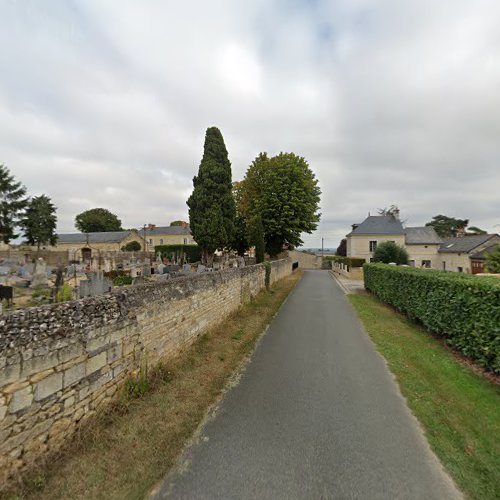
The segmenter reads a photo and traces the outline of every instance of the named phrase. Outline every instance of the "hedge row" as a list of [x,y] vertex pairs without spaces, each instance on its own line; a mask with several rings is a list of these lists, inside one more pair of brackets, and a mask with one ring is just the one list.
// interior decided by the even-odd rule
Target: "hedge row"
[[201,248],[197,245],[184,245],[181,244],[177,245],[159,245],[155,246],[155,255],[159,252],[161,253],[162,257],[166,257],[171,259],[175,257],[179,258],[185,255],[187,262],[193,263],[201,260]]
[[346,265],[350,267],[362,267],[365,262],[365,259],[361,258],[346,257],[340,256],[327,256],[329,257],[324,257],[324,261],[331,261],[340,263]]
[[477,277],[460,273],[450,273],[392,266],[383,264],[364,264],[365,288],[376,295],[379,299],[393,306],[411,318],[420,322],[432,332],[445,338],[448,344],[482,366],[496,373],[500,373],[500,279],[493,277]]

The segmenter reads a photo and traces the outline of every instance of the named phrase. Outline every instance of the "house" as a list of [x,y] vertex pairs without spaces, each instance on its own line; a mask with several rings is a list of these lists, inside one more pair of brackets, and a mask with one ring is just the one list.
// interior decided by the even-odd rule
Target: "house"
[[409,264],[414,267],[437,268],[439,259],[438,251],[442,241],[436,232],[433,227],[427,226],[422,227],[405,227],[405,240],[404,245],[409,255]]
[[472,274],[475,274],[487,272],[485,268],[486,258],[487,253],[493,253],[500,245],[494,244],[481,251],[474,253],[470,256],[471,270]]
[[381,215],[379,216],[369,216],[360,224],[353,224],[351,232],[346,235],[347,243],[347,256],[350,257],[364,258],[367,262],[371,261],[377,245],[385,241],[391,241],[401,246],[404,246],[405,240],[405,232],[402,224],[398,217]]
[[[466,235],[459,237],[445,239],[440,246],[439,251],[440,269],[447,271],[455,271],[469,273],[473,273],[482,272],[478,269],[484,269],[484,250],[500,244],[500,236],[496,234],[485,234],[483,235]],[[480,268],[478,262],[483,262],[483,264]],[[471,263],[474,262],[474,269]]]
[[89,260],[95,253],[115,251],[120,251],[122,247],[131,242],[136,241],[144,248],[144,241],[136,230],[124,231],[100,232],[82,233],[58,234],[57,245],[47,248],[58,251],[68,250],[70,260]]
[[150,250],[153,251],[155,246],[160,245],[197,245],[192,236],[189,225],[185,224],[181,226],[169,226],[159,227],[153,225],[140,229],[141,236],[145,238]]

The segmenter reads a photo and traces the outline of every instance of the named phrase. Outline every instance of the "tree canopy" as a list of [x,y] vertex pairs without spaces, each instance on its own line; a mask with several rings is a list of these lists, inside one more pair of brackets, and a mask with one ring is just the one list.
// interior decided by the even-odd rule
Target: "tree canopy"
[[303,242],[300,236],[302,232],[310,233],[316,229],[321,215],[318,211],[321,192],[314,174],[305,159],[292,153],[282,153],[270,159],[266,153],[260,153],[247,170],[245,178],[242,182],[242,190],[239,209],[244,216],[250,231],[252,226],[260,218],[263,226],[266,250],[270,255],[275,256],[282,250],[283,244],[287,243],[293,246],[300,246]]
[[141,244],[137,241],[132,241],[130,242],[129,242],[120,249],[123,251],[134,252],[139,251],[142,249]]
[[39,249],[43,245],[55,245],[57,240],[56,229],[57,218],[56,213],[56,208],[52,203],[50,198],[45,195],[32,198],[29,202],[21,223],[27,243],[35,246]]
[[426,223],[426,226],[429,226],[433,227],[438,235],[443,238],[455,237],[457,233],[463,230],[464,232],[470,220],[466,219],[461,219],[450,217],[443,215],[439,214],[439,215],[434,216],[430,222]]
[[346,238],[342,238],[336,250],[336,255],[339,256],[347,256],[347,240]]
[[170,224],[171,227],[176,226],[185,226],[189,223],[181,220],[174,220],[176,221],[172,221]]
[[75,225],[77,229],[83,233],[115,231],[123,231],[121,221],[117,216],[106,209],[102,208],[94,208],[78,214],[75,218]]
[[386,241],[379,244],[376,249],[374,253],[373,260],[375,262],[380,262],[388,264],[391,263],[395,263],[399,265],[408,264],[409,257],[406,249],[398,245],[394,242],[390,241]]
[[486,270],[491,273],[500,273],[500,244],[492,251],[486,253]]
[[193,191],[187,202],[189,209],[189,216],[190,226],[193,237],[202,250],[204,263],[211,263],[215,250],[230,247],[234,237],[236,212],[232,189],[232,180],[231,165],[228,157],[228,153],[221,133],[217,127],[211,127],[206,130],[203,156],[199,168],[198,175],[193,178]]
[[23,212],[27,205],[28,201],[26,197],[26,188],[11,175],[9,170],[4,164],[0,164],[0,236],[2,241],[7,244],[18,236],[15,232],[15,228],[18,224],[23,216]]
[[467,234],[480,235],[487,234],[487,231],[486,231],[475,226],[469,226],[467,229]]

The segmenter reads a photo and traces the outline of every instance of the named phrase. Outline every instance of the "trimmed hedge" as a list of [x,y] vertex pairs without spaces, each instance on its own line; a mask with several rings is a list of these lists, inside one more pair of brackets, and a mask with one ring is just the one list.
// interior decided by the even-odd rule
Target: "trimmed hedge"
[[155,254],[161,252],[162,257],[172,258],[174,257],[180,257],[185,254],[186,260],[191,263],[201,261],[201,248],[197,245],[184,245],[180,244],[178,245],[159,245],[155,246]]
[[420,322],[432,332],[446,338],[446,343],[487,369],[500,374],[500,279],[493,277],[477,277],[460,273],[453,273],[394,266],[383,264],[364,264],[364,286],[381,300],[395,307],[412,319]]

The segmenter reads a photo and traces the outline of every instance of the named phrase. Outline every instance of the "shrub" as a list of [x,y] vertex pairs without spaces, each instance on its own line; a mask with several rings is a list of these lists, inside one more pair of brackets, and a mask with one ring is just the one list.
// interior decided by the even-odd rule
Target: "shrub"
[[131,241],[121,248],[122,251],[128,251],[132,252],[141,251],[141,244],[137,241]]
[[71,286],[67,283],[64,283],[57,293],[56,300],[58,302],[64,302],[72,300],[72,290]]
[[265,284],[266,290],[269,290],[270,286],[271,267],[271,263],[270,262],[266,262],[264,263],[265,273]]
[[171,259],[184,257],[186,262],[197,262],[201,261],[201,248],[197,245],[182,245],[159,245],[155,246],[155,253],[160,252],[162,256]]
[[374,253],[373,260],[375,262],[381,262],[387,264],[391,263],[395,263],[399,265],[404,264],[408,264],[408,258],[409,260],[408,252],[402,247],[391,241],[386,241],[379,244],[376,249]]
[[446,339],[446,343],[489,370],[500,373],[500,280],[494,277],[477,277],[460,273],[450,273],[391,266],[383,264],[364,264],[365,288],[374,294],[381,300],[393,306],[414,320],[418,320],[430,331]]
[[500,273],[500,245],[498,245],[493,251],[486,254],[486,270],[491,273]]
[[112,279],[113,286],[131,285],[134,279],[130,276],[124,275],[120,276],[117,276]]

